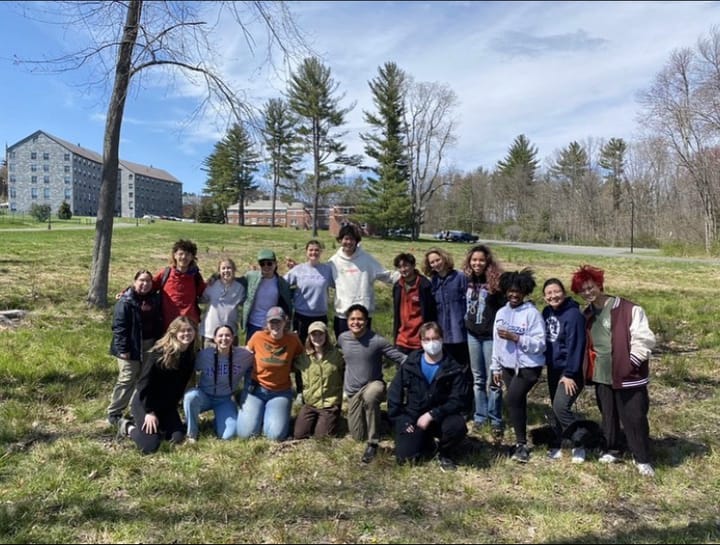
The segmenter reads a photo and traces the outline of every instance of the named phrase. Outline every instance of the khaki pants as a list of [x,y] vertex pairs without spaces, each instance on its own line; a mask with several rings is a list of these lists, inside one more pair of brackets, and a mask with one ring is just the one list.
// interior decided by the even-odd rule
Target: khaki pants
[[348,398],[348,425],[351,436],[356,440],[361,441],[367,440],[367,443],[378,444],[380,436],[381,414],[380,404],[386,399],[386,384],[381,381],[372,381],[359,390],[356,394]]
[[126,409],[130,405],[137,383],[149,372],[151,365],[151,361],[146,352],[154,345],[154,340],[145,340],[143,343],[143,362],[135,360],[124,360],[117,357],[118,369],[118,378],[111,396],[111,402],[107,409],[108,416],[118,418],[122,417]]

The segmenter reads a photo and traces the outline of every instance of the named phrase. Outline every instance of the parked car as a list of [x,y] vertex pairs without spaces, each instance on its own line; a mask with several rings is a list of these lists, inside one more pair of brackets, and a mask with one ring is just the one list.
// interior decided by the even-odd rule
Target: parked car
[[411,230],[406,228],[396,228],[394,229],[389,229],[387,232],[387,236],[393,238],[411,238],[412,234]]
[[439,240],[443,240],[451,242],[456,242],[475,243],[479,240],[478,236],[467,232],[455,230],[444,230],[446,231],[441,231],[435,235],[435,238]]

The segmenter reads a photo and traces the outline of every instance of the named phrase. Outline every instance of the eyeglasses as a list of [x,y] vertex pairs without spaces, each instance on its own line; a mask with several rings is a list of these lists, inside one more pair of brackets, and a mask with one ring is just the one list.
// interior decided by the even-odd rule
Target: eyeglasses
[[260,261],[259,263],[261,267],[269,267],[274,265],[275,263],[276,262],[267,260],[269,261],[262,260],[264,261]]

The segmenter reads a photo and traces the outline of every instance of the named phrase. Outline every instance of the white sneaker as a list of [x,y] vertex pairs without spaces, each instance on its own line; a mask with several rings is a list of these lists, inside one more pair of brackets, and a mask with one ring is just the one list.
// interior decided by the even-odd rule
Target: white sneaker
[[553,448],[548,451],[547,458],[551,460],[558,460],[562,458],[563,454],[561,449],[559,448]]
[[655,472],[651,464],[647,463],[635,463],[636,466],[640,475],[647,477],[655,477]]
[[600,457],[598,461],[601,463],[608,464],[618,463],[620,462],[620,458],[608,452],[604,454]]
[[580,447],[572,448],[572,455],[571,462],[576,464],[585,462],[586,453],[584,448]]

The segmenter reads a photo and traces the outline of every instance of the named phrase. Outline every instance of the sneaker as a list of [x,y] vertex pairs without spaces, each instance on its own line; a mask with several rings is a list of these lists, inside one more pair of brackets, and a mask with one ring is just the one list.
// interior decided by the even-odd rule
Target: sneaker
[[132,420],[124,418],[120,418],[118,422],[118,427],[117,438],[120,439],[130,436],[130,428],[134,426]]
[[453,460],[447,457],[443,456],[439,456],[438,460],[441,471],[446,472],[453,472],[457,470],[457,466]]
[[640,475],[647,477],[655,477],[655,472],[651,464],[647,463],[636,463],[635,464],[637,468]]
[[577,464],[585,462],[586,454],[585,449],[581,447],[576,447],[572,449],[572,453],[571,462]]
[[110,426],[114,427],[118,426],[121,419],[121,416],[117,415],[108,415],[107,420]]
[[562,458],[563,456],[562,449],[558,448],[553,448],[548,451],[547,458],[551,460],[558,460]]
[[513,453],[511,457],[512,460],[522,463],[527,463],[530,458],[530,454],[528,449],[525,444],[518,444],[515,448]]
[[609,452],[607,452],[600,457],[598,461],[601,463],[606,464],[611,464],[618,463],[621,461],[619,457]]
[[362,456],[361,461],[366,464],[371,462],[377,454],[378,446],[375,444],[368,444]]
[[185,442],[188,444],[193,444],[197,443],[197,437],[189,435],[187,435],[185,439]]

